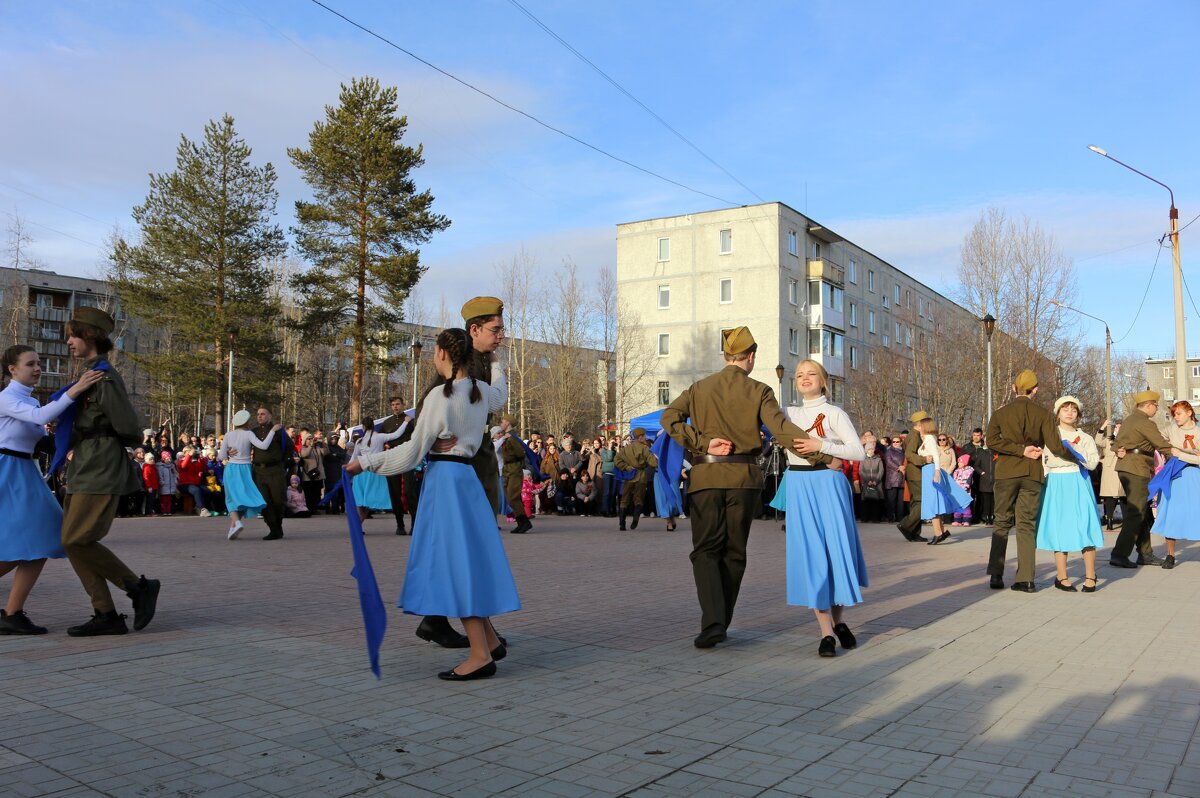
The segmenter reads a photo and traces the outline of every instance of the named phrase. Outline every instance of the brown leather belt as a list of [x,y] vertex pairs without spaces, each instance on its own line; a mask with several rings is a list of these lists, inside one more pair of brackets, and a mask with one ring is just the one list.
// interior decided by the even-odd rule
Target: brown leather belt
[[739,454],[722,456],[705,454],[696,459],[698,464],[738,463],[749,464],[755,464],[757,461],[756,457],[746,454]]

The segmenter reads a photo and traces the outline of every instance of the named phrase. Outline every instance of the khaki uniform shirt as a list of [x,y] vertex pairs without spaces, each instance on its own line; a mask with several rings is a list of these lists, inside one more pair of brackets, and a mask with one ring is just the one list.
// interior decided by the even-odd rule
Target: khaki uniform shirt
[[1029,396],[1020,396],[995,411],[989,421],[986,437],[989,448],[998,455],[995,465],[995,479],[1030,478],[1044,483],[1044,470],[1041,458],[1031,459],[1024,456],[1026,446],[1044,447],[1061,459],[1070,461],[1074,459],[1062,444],[1056,421],[1049,411],[1033,402]]
[[905,479],[909,481],[920,482],[922,478],[922,469],[926,462],[925,455],[917,453],[922,445],[922,436],[920,432],[914,429],[907,436],[904,443],[905,473]]
[[1153,477],[1153,454],[1156,449],[1167,458],[1171,457],[1171,444],[1161,433],[1152,419],[1136,408],[1124,420],[1114,443],[1115,448],[1127,450],[1124,458],[1118,458],[1115,470],[1119,473],[1127,473],[1148,478]]
[[636,477],[626,481],[629,484],[640,484],[648,482],[647,468],[657,468],[658,464],[656,456],[651,453],[647,444],[635,442],[623,447],[618,451],[614,461],[616,468],[622,471],[636,471]]
[[[70,494],[124,495],[137,491],[141,487],[129,465],[129,459],[124,447],[138,444],[142,437],[142,424],[129,399],[123,379],[115,369],[109,369],[103,378],[77,400],[77,413],[73,428],[72,443],[73,453],[68,464],[66,491]],[[97,356],[84,363],[84,369],[92,369],[102,358]]]
[[519,442],[515,439],[511,432],[500,445],[499,452],[503,462],[502,475],[506,485],[510,479],[516,479],[519,483],[523,478],[523,472],[527,458],[526,452]]
[[[688,388],[663,411],[660,422],[669,435],[689,452],[694,466],[690,473],[689,492],[707,489],[761,489],[763,485],[762,471],[756,463],[705,463],[697,459],[706,454],[711,441],[717,437],[733,442],[733,454],[756,455],[763,445],[759,427],[765,425],[772,435],[790,448],[792,439],[810,437],[804,430],[787,420],[770,387],[753,379],[739,365],[729,364],[724,369],[697,382]],[[806,457],[812,463],[830,463],[829,455],[819,454]]]

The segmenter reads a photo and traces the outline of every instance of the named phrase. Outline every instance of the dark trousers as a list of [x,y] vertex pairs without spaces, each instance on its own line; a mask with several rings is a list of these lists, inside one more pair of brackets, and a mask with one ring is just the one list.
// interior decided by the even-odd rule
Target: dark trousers
[[321,480],[303,480],[301,484],[305,499],[306,506],[310,514],[318,512],[322,489],[324,482]]
[[921,480],[918,475],[917,479],[906,479],[910,494],[910,502],[908,512],[898,525],[902,533],[909,538],[914,538],[920,536],[922,523],[921,512],[921,495],[922,491]]
[[404,477],[401,473],[385,477],[386,481],[392,510],[395,520],[397,532],[402,531],[405,529],[403,520],[404,508]]
[[[330,514],[337,514],[344,513],[345,501],[341,491],[338,491],[326,505],[326,512]],[[333,476],[331,476],[328,468],[324,486],[325,490],[325,495],[329,496],[340,483],[340,479],[342,471],[339,465]]]
[[689,496],[693,549],[690,556],[701,612],[701,630],[718,623],[727,628],[731,623],[746,565],[748,536],[755,513],[759,510],[761,491],[757,489],[726,489],[715,488],[692,491]]
[[864,498],[861,502],[861,520],[865,523],[878,523],[882,519],[884,503],[882,499],[870,499]]
[[1118,475],[1125,494],[1125,500],[1121,530],[1111,551],[1111,557],[1129,557],[1136,545],[1139,555],[1153,555],[1150,537],[1150,531],[1153,519],[1148,509],[1148,485],[1151,478],[1119,471]]
[[1036,529],[1044,483],[1031,477],[1008,479],[997,479],[994,484],[995,516],[987,573],[993,576],[1003,576],[1010,530],[1016,526],[1018,563],[1015,578],[1015,582],[1033,582],[1036,553]]
[[480,447],[471,460],[471,464],[484,490],[486,496],[492,508],[493,515],[498,515],[500,511],[500,495],[501,491],[499,465],[497,461],[495,449],[486,431],[485,432]]
[[503,483],[505,499],[510,507],[515,520],[520,521],[527,518],[521,493],[522,488],[523,476],[520,472],[514,473],[510,472],[507,476],[503,476]]
[[893,488],[885,488],[885,511],[887,520],[894,523],[899,522],[903,516],[903,495],[904,491],[903,486]]
[[279,536],[283,535],[282,524],[286,502],[286,495],[287,477],[286,472],[282,465],[265,467],[255,465],[253,469],[254,481],[266,504],[262,512],[262,516],[269,530],[270,534]]
[[67,494],[65,501],[61,535],[64,550],[83,587],[89,596],[94,610],[109,612],[116,609],[107,583],[113,584],[124,590],[129,590],[132,583],[136,583],[138,577],[115,554],[100,542],[109,532],[116,513],[119,497],[114,495],[96,494]]
[[977,495],[975,501],[975,505],[977,513],[976,518],[980,523],[990,523],[994,517],[994,493],[991,491],[984,491],[980,490]]
[[1115,510],[1120,502],[1124,513],[1123,498],[1109,496],[1102,499],[1103,505],[1104,515],[1107,520],[1107,528],[1112,529],[1115,522]]
[[627,515],[641,517],[646,495],[646,482],[625,482],[622,487],[622,491],[619,500],[619,512],[622,517]]

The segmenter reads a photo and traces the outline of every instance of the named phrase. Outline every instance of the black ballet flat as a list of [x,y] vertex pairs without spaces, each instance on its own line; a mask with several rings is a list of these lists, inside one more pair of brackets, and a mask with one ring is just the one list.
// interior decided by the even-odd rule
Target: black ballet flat
[[856,638],[845,623],[839,623],[832,628],[842,648],[849,650],[855,648],[857,644]]
[[[1094,577],[1092,578],[1086,578],[1083,580],[1085,584],[1081,587],[1081,591],[1085,593],[1092,593],[1096,591],[1097,587],[1097,581]],[[1092,586],[1087,586],[1086,582],[1093,582]]]
[[1068,592],[1077,592],[1078,590],[1074,584],[1068,584],[1055,578],[1054,583],[1054,587],[1060,590]]
[[819,657],[827,658],[836,656],[836,642],[834,636],[826,636],[821,639],[818,650]]
[[503,660],[507,654],[507,649],[505,643],[502,642],[490,652],[494,663]]
[[952,535],[948,532],[943,532],[942,534],[929,541],[930,545],[937,545],[949,539]]
[[467,674],[459,674],[453,669],[438,673],[438,678],[447,681],[468,681],[482,679],[491,677],[496,674],[497,670],[494,660]]

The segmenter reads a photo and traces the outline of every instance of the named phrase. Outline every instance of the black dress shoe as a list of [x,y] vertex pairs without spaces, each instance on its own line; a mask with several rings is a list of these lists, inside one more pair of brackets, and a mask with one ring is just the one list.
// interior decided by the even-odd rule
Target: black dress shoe
[[727,639],[726,628],[718,623],[714,623],[704,629],[694,640],[694,646],[701,649],[712,648],[718,643],[722,642]]
[[475,670],[465,674],[460,674],[453,669],[439,673],[437,678],[448,681],[467,681],[488,678],[495,675],[497,671],[495,662],[490,662],[485,665]]
[[161,586],[161,581],[153,579],[147,579],[143,576],[127,591],[127,595],[132,601],[135,613],[133,626],[134,630],[142,630],[150,623],[155,614],[157,601]]
[[942,534],[936,537],[929,541],[930,545],[937,545],[944,542],[950,538],[951,534],[948,532],[943,532]]
[[47,628],[34,625],[22,609],[10,614],[0,608],[0,635],[39,635],[47,633]]
[[1161,567],[1166,570],[1174,569],[1176,562],[1174,555],[1168,555],[1164,560]]
[[507,653],[506,645],[502,642],[490,652],[493,662],[497,662],[502,660],[506,657]]
[[419,638],[436,644],[442,647],[451,649],[468,648],[470,644],[468,638],[453,629],[445,618],[435,619],[431,616],[423,619],[417,628],[415,633]]
[[111,635],[123,635],[129,631],[125,621],[125,616],[119,614],[115,611],[103,612],[95,609],[93,617],[83,624],[68,628],[67,632],[69,636],[80,637]]
[[1078,590],[1074,584],[1068,584],[1063,581],[1061,581],[1056,578],[1054,581],[1054,587],[1060,590],[1068,592],[1077,592]]
[[842,648],[849,650],[855,648],[857,644],[856,638],[845,623],[839,623],[834,626],[833,630]]
[[998,575],[991,575],[989,584],[990,588],[996,590],[1005,588],[1003,577]]
[[820,657],[828,658],[836,656],[835,639],[833,636],[825,636],[820,641],[818,649],[818,653]]
[[275,540],[282,539],[284,536],[282,532],[276,533],[272,532],[262,538],[262,540]]
[[1109,564],[1112,567],[1132,569],[1136,569],[1137,565],[1126,557],[1114,555],[1110,557]]
[[918,533],[918,534],[908,538],[909,542],[919,543],[923,542],[927,542],[930,540],[923,536]]
[[1153,554],[1149,554],[1147,555],[1139,555],[1136,562],[1136,566],[1161,566],[1164,561]]
[[1034,582],[1015,582],[1011,585],[1010,589],[1014,591],[1030,593],[1036,593],[1036,588]]

